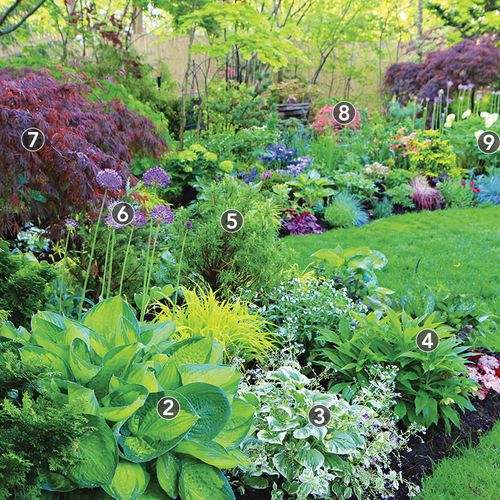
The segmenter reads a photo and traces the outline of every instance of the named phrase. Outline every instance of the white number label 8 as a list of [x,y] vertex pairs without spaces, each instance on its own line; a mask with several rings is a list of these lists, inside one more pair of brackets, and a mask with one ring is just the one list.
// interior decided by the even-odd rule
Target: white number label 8
[[352,122],[355,118],[356,114],[356,110],[353,104],[346,101],[342,101],[337,103],[334,107],[332,111],[332,116],[336,122],[342,125],[347,125]]

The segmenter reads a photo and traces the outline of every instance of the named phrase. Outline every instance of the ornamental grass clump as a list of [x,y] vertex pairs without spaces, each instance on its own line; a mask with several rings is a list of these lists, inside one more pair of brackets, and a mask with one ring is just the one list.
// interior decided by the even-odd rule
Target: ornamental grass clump
[[332,227],[355,227],[363,225],[368,222],[368,215],[361,205],[357,198],[348,192],[341,192],[336,195],[331,203],[329,203],[325,209],[325,219]]
[[226,349],[226,354],[230,360],[238,357],[248,361],[255,359],[262,359],[271,351],[276,348],[276,337],[268,329],[266,320],[259,315],[251,312],[250,304],[244,301],[219,299],[213,290],[199,288],[192,290],[183,287],[181,291],[184,298],[184,304],[180,306],[173,304],[158,304],[159,311],[156,317],[157,321],[174,321],[177,327],[175,338],[183,339],[200,335],[220,342]]
[[418,175],[410,183],[413,190],[413,194],[412,198],[415,205],[419,210],[432,210],[441,208],[442,198],[439,189],[431,187],[426,177]]

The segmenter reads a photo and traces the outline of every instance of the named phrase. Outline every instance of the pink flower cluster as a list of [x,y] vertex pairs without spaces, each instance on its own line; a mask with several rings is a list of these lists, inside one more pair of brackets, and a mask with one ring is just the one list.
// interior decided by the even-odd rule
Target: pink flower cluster
[[[320,135],[330,132],[334,134],[343,129],[345,126],[339,123],[334,119],[332,114],[334,106],[332,105],[326,105],[317,112],[314,122],[311,125],[316,131]],[[359,111],[357,108],[355,112],[355,117],[353,121],[346,126],[356,131],[360,130],[361,120],[361,116]]]
[[481,386],[478,390],[478,395],[479,399],[484,400],[488,393],[492,390],[500,394],[500,361],[493,356],[485,355],[479,358],[476,366],[468,367],[469,373],[468,377],[477,382]]
[[415,146],[413,140],[416,136],[416,132],[413,132],[407,135],[404,135],[407,133],[407,129],[401,128],[395,136],[393,144],[391,145],[391,149],[397,153],[405,157],[411,152],[418,152],[419,148]]

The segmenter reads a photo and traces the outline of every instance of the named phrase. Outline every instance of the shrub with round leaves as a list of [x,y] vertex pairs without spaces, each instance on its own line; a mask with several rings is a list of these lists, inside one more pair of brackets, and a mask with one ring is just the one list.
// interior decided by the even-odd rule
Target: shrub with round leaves
[[[126,500],[155,491],[166,497],[192,499],[195,492],[215,500],[235,498],[221,469],[250,466],[249,460],[239,451],[239,445],[248,434],[253,422],[254,406],[237,395],[241,375],[235,367],[223,365],[223,346],[208,338],[194,337],[181,341],[170,340],[176,328],[172,322],[150,324],[138,322],[132,308],[118,296],[97,304],[78,322],[50,312],[41,312],[32,317],[32,333],[7,323],[0,327],[0,341],[14,341],[20,345],[19,350],[22,361],[28,364],[47,365],[55,374],[53,378],[41,380],[40,385],[46,397],[77,409],[87,420],[87,431],[77,444],[75,465],[64,474],[50,474],[43,487],[51,491],[73,491],[79,488],[101,488],[114,498]],[[161,418],[156,407],[160,399],[167,396],[175,398],[181,407],[173,420]]]

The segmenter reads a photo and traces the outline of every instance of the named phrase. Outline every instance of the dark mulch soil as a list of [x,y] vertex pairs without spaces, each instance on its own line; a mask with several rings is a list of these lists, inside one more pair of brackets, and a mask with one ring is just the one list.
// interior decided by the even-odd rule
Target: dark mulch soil
[[[445,458],[454,454],[458,445],[477,445],[481,436],[490,429],[500,417],[500,395],[491,392],[485,400],[474,399],[473,403],[477,412],[466,411],[461,420],[461,428],[453,428],[450,435],[447,435],[442,424],[433,427],[423,436],[414,436],[410,441],[409,445],[410,451],[401,455],[403,477],[415,484],[420,484],[423,477],[432,473],[433,464]],[[271,495],[269,490],[249,490],[243,495],[236,495],[237,500],[269,500]],[[406,491],[402,489],[394,499],[400,500],[409,498]]]
[[[446,434],[442,424],[433,427],[422,437],[414,437],[410,440],[409,447],[411,451],[402,454],[402,471],[404,478],[416,484],[420,484],[423,476],[431,474],[433,466],[436,462],[453,454],[456,450],[456,445],[477,445],[481,436],[490,429],[500,417],[500,395],[491,392],[483,401],[478,399],[472,400],[477,412],[468,411],[462,416],[460,428],[453,428],[450,435]],[[408,498],[403,489],[395,499],[403,499]]]

